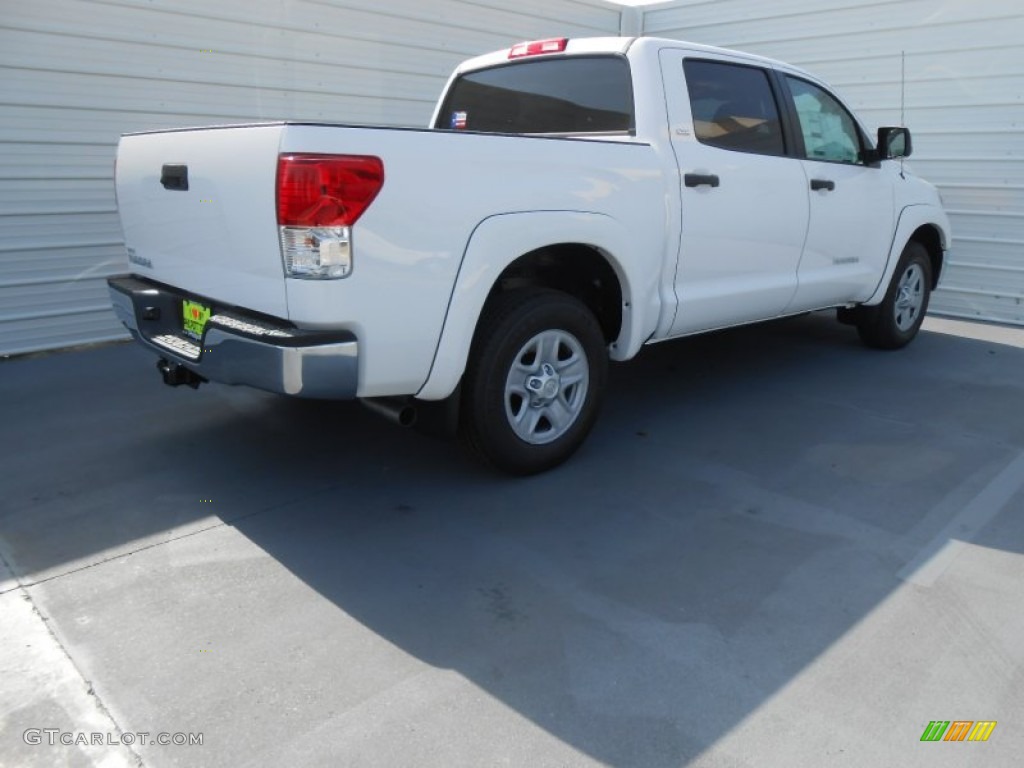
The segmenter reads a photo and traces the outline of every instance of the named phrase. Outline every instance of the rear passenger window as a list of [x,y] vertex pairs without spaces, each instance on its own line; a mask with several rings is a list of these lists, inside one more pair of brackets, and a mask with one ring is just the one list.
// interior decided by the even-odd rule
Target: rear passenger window
[[785,147],[778,109],[767,72],[761,68],[696,60],[684,60],[684,67],[696,137],[701,143],[728,150],[773,155],[785,155]]

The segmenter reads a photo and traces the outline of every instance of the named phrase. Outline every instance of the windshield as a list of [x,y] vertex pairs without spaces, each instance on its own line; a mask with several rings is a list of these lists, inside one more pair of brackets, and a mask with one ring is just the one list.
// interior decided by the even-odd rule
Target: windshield
[[575,56],[528,61],[471,72],[461,76],[452,84],[434,128],[509,133],[561,133],[570,134],[631,132],[634,126],[633,97],[628,61],[622,56]]

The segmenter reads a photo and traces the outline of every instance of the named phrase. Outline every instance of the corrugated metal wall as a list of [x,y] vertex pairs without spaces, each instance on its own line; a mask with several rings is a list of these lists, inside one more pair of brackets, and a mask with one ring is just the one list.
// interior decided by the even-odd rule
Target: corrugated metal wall
[[165,127],[288,118],[423,126],[448,74],[459,60],[526,39],[558,35],[583,36],[618,34],[620,10],[599,0],[431,0],[147,0],[33,0],[2,3],[0,28],[0,355],[33,351],[122,337],[122,330],[109,308],[103,277],[127,270],[113,193],[112,165],[119,133]]
[[906,121],[915,136],[915,153],[911,163],[916,172],[940,186],[955,231],[951,262],[941,290],[933,300],[933,312],[1024,324],[1024,2],[1017,0],[780,0],[678,0],[670,6],[647,10],[644,19],[644,33],[740,49],[776,58],[806,68],[833,84],[867,122],[875,126],[900,123],[900,52],[906,50]]
[[[447,73],[462,58],[520,40],[562,34],[573,36],[616,34],[620,27],[620,9],[597,0],[519,0],[513,5],[495,0],[247,0],[36,0],[2,5],[0,28],[0,355],[121,337],[122,332],[108,307],[103,278],[126,269],[113,195],[111,166],[119,133],[150,128],[285,118],[419,125],[425,123]],[[761,53],[804,66],[832,82],[871,124],[899,123],[900,50],[907,51],[906,120],[916,135],[915,170],[940,185],[955,226],[953,261],[933,309],[948,314],[1024,323],[1024,7],[1019,0],[782,0],[769,4],[747,0],[681,0],[645,11],[642,23],[646,34],[681,38]]]

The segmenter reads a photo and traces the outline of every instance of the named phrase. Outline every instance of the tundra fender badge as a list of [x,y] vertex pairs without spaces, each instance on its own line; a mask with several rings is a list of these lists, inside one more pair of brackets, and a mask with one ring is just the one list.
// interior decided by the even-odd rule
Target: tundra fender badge
[[153,265],[151,260],[142,256],[138,256],[134,248],[128,247],[127,250],[128,261],[133,264],[152,269]]

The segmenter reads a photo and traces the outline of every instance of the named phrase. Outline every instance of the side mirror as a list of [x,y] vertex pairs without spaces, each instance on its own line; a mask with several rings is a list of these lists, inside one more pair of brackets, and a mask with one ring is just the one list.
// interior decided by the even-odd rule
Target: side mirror
[[905,158],[912,154],[912,141],[909,129],[902,127],[884,127],[878,129],[878,143],[875,151],[879,160]]

